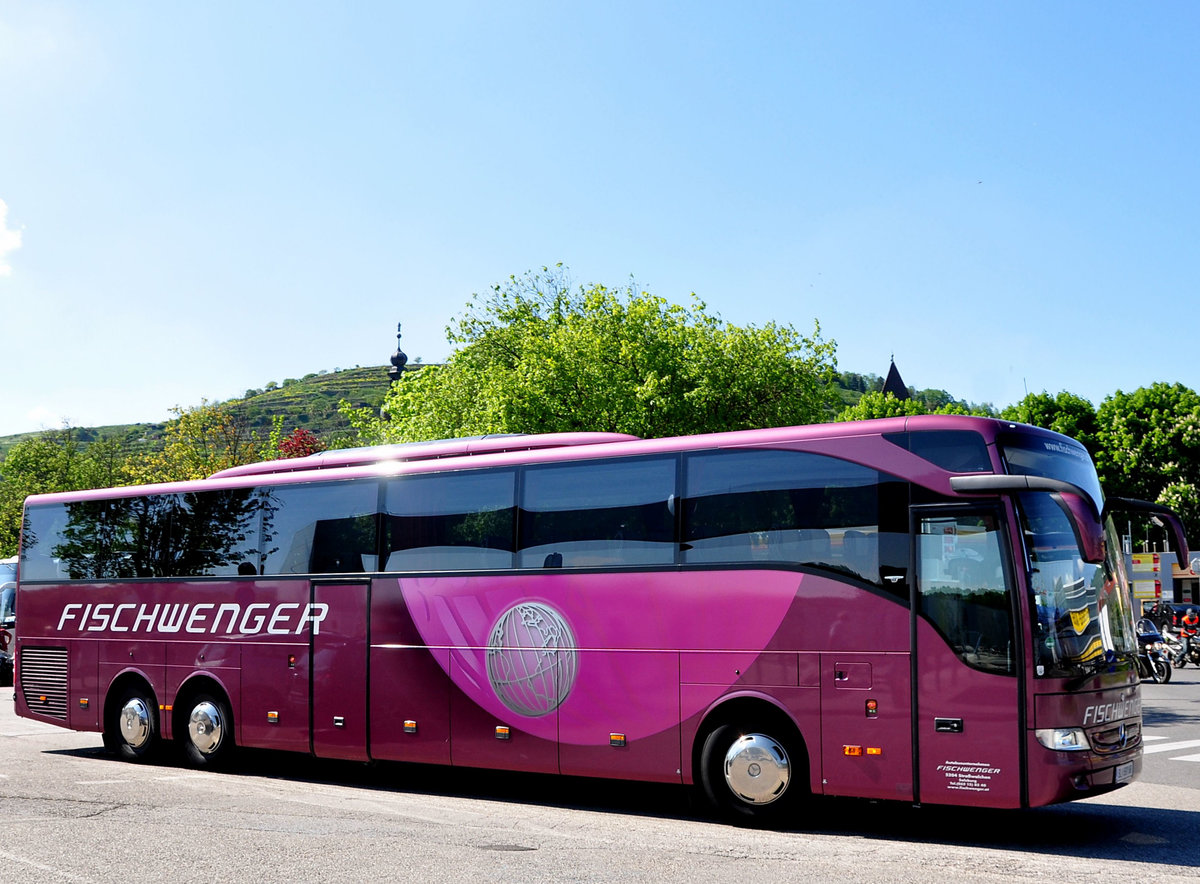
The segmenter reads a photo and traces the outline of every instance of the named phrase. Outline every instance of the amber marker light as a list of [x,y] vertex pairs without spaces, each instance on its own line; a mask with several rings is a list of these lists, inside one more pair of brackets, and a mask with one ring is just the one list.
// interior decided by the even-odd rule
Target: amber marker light
[[495,730],[495,735],[498,740],[510,740],[511,736],[510,729],[508,726],[497,726]]
[[851,757],[859,757],[863,755],[863,747],[856,745],[844,745],[843,748],[844,755]]

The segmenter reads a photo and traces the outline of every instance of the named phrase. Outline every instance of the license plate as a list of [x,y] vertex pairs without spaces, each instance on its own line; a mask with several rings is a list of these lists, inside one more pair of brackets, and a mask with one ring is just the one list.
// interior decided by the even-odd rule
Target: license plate
[[1134,766],[1133,762],[1127,762],[1116,767],[1115,772],[1115,782],[1119,783],[1128,781],[1132,779],[1134,770]]

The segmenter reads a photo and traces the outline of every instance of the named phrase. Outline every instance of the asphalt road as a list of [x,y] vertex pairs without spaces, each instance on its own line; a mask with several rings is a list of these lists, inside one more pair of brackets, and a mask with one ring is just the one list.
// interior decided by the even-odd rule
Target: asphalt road
[[1102,798],[1025,812],[999,812],[825,800],[802,828],[782,831],[746,830],[710,821],[693,804],[689,789],[407,767],[323,762],[284,753],[245,752],[231,771],[219,773],[196,772],[168,761],[143,766],[119,762],[103,754],[99,735],[74,733],[16,718],[8,701],[0,703],[0,867],[4,880],[26,882],[263,881],[575,882],[746,881],[978,882],[1083,879],[1089,881],[1194,881],[1200,877],[1200,670],[1182,670],[1168,686],[1145,685],[1146,761],[1140,781]]
[[[1170,682],[1165,685],[1143,684],[1143,724],[1145,729],[1144,766],[1140,782],[1167,785],[1181,785],[1200,791],[1200,669],[1190,666],[1174,671]],[[1195,840],[1200,854],[1200,830]]]

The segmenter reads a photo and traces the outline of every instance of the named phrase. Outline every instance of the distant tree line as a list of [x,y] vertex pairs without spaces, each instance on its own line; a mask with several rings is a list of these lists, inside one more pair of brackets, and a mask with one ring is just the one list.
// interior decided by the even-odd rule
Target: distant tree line
[[446,363],[409,371],[387,390],[381,407],[343,400],[339,409],[353,434],[315,432],[310,426],[285,430],[285,414],[250,413],[239,401],[178,409],[150,450],[132,452],[113,438],[88,438],[69,426],[20,441],[0,463],[0,557],[16,551],[22,502],[28,494],[204,477],[226,467],[277,457],[305,456],[323,448],[487,434],[603,430],[650,437],[925,413],[984,414],[1049,428],[1079,439],[1090,451],[1108,493],[1163,502],[1182,513],[1193,537],[1200,536],[1200,395],[1179,384],[1160,383],[1130,393],[1114,392],[1097,407],[1070,392],[1032,394],[1004,409],[957,400],[944,390],[910,390],[908,400],[883,393],[879,376],[837,371],[835,342],[823,339],[817,321],[807,335],[788,325],[736,326],[709,312],[698,298],[687,309],[635,288],[572,285],[561,265],[512,278],[473,298],[447,331],[455,350]]

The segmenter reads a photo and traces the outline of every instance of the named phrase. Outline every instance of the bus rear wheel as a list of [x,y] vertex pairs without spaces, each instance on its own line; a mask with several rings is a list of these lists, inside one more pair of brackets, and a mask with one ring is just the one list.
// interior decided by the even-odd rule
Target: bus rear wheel
[[801,775],[801,767],[794,742],[782,730],[755,723],[749,727],[722,725],[714,729],[705,740],[700,759],[701,785],[708,799],[718,812],[734,821],[751,824],[770,824],[783,821],[806,791]]
[[103,737],[106,748],[124,760],[133,761],[142,761],[152,756],[158,747],[159,739],[159,727],[157,706],[148,690],[140,685],[130,685],[121,690],[108,708]]
[[228,760],[234,748],[232,716],[228,702],[219,694],[202,693],[195,696],[186,707],[187,715],[182,743],[185,759],[194,767],[217,767]]

